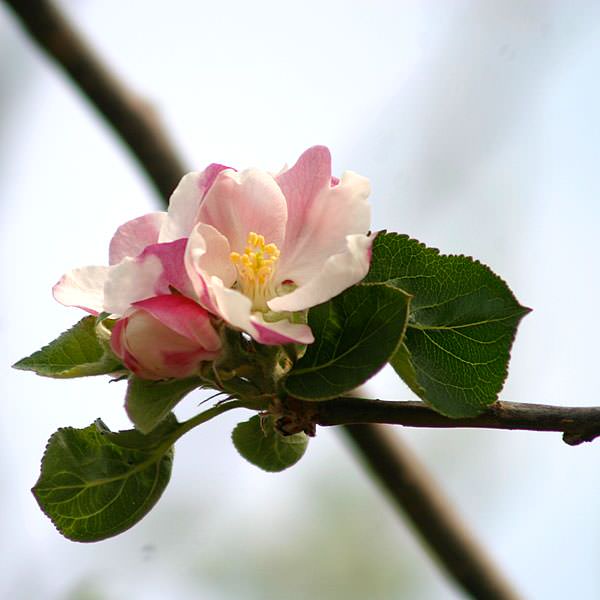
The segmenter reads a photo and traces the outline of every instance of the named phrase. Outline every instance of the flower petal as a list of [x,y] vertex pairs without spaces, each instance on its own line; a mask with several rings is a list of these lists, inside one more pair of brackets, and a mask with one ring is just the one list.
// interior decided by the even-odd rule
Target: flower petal
[[314,338],[310,329],[307,325],[295,324],[285,320],[274,322],[265,322],[260,312],[251,313],[252,305],[250,299],[234,289],[224,287],[222,282],[218,277],[213,277],[210,283],[219,315],[230,325],[246,332],[258,342],[267,345],[275,345],[291,343],[309,344],[313,342]]
[[216,276],[211,276],[208,285],[212,295],[216,313],[232,326],[245,331],[254,337],[255,331],[250,319],[251,313],[252,303],[250,299],[236,290],[225,286],[222,280]]
[[265,322],[260,313],[255,313],[251,318],[253,324],[256,330],[257,334],[255,338],[258,342],[267,345],[277,345],[293,343],[302,344],[309,344],[314,342],[314,337],[309,326],[304,324],[297,324],[284,320],[273,322]]
[[107,312],[117,315],[124,315],[133,303],[163,293],[167,293],[169,289],[157,291],[157,283],[160,279],[163,272],[163,266],[158,256],[150,255],[144,258],[126,258],[111,269],[104,288],[104,307]]
[[116,264],[126,257],[136,257],[143,251],[146,246],[157,243],[159,236],[159,232],[167,216],[165,212],[154,212],[129,221],[119,227],[115,233],[110,243],[109,250],[109,264],[112,265]]
[[212,226],[200,223],[193,230],[188,241],[185,253],[185,265],[188,276],[201,303],[210,310],[214,311],[214,304],[210,298],[207,285],[213,275],[217,276],[226,287],[231,287],[234,283],[237,275],[235,267],[229,258],[231,250],[227,239]]
[[299,237],[305,222],[305,215],[321,191],[329,187],[331,180],[331,156],[328,148],[324,146],[314,146],[305,151],[299,158],[292,168],[283,171],[276,175],[276,180],[286,199],[288,210],[288,221],[286,231],[286,241],[291,247]]
[[171,329],[144,310],[134,310],[129,316],[119,321],[113,330],[111,341],[112,348],[130,370],[140,377],[146,379],[161,379],[175,377],[180,378],[189,376],[196,372],[201,361],[215,359],[219,352],[210,351],[193,341]]
[[209,351],[217,351],[221,346],[221,342],[210,321],[209,315],[206,310],[192,300],[183,296],[173,294],[158,296],[137,302],[131,306],[145,311],[173,331],[200,345]]
[[243,253],[246,246],[248,233],[253,232],[263,235],[267,243],[273,243],[280,247],[283,242],[287,218],[287,208],[285,199],[279,187],[271,175],[255,169],[251,169],[238,173],[229,170],[220,172],[200,208],[198,221],[212,226],[224,235],[228,240],[232,251]]
[[180,181],[170,198],[168,216],[161,229],[158,241],[167,242],[189,236],[192,229],[197,224],[199,208],[206,194],[211,187],[220,172],[230,168],[223,165],[212,163],[203,172],[192,172],[185,175]]
[[[318,163],[317,179],[323,186],[318,190],[310,181],[311,169],[314,161],[302,161],[303,155],[295,167],[281,176],[280,184],[291,206],[286,233],[286,238],[278,266],[279,280],[288,279],[301,286],[312,277],[313,271],[329,257],[344,251],[346,236],[354,234],[366,234],[370,227],[370,206],[367,199],[370,192],[369,180],[352,172],[346,172],[338,184],[331,187],[331,178],[322,163]],[[294,177],[288,174],[293,173],[295,169],[299,170]],[[305,200],[299,200],[303,195]]]
[[112,268],[104,289],[105,299],[105,309],[114,314],[122,315],[135,302],[159,295],[170,294],[172,287],[184,295],[194,296],[193,288],[185,269],[184,257],[187,240],[181,239],[173,242],[149,245],[137,258],[126,258]]
[[347,246],[346,251],[329,257],[324,264],[320,264],[313,272],[313,277],[303,285],[286,295],[274,298],[267,303],[270,309],[276,312],[303,310],[317,305],[334,297],[349,287],[357,283],[365,277],[369,269],[371,256],[371,248],[374,236],[355,234],[346,237]]
[[104,286],[109,273],[109,267],[101,266],[90,266],[72,270],[62,277],[53,288],[53,295],[56,300],[66,306],[72,306],[80,308],[94,315],[98,314],[104,310]]
[[169,293],[170,286],[185,295],[194,296],[193,287],[185,269],[185,251],[187,244],[187,239],[183,238],[167,243],[155,244],[148,246],[140,256],[140,260],[144,260],[149,256],[155,256],[159,258],[163,267],[161,279],[156,283],[156,293]]

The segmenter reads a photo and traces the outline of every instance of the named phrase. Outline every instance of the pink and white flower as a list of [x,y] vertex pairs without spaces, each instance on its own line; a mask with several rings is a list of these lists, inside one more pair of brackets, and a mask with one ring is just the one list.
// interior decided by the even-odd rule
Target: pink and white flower
[[199,301],[209,310],[264,344],[310,343],[315,340],[308,325],[290,322],[289,313],[302,311],[328,300],[362,279],[369,270],[372,238],[367,235],[370,226],[369,185],[368,179],[347,171],[340,180],[332,179],[330,154],[327,148],[317,146],[306,151],[293,167],[276,175],[253,169],[241,172],[212,166],[210,172],[187,174],[174,192],[160,239],[165,241],[178,236],[188,237],[185,258],[186,269]]
[[[82,308],[93,314],[107,312],[129,320],[117,328],[118,338],[112,345],[123,355],[137,344],[130,336],[141,322],[149,332],[158,323],[180,335],[181,318],[175,328],[168,312],[178,313],[180,308],[164,298],[174,294],[204,308],[233,327],[245,331],[262,344],[311,343],[314,339],[309,326],[295,321],[294,314],[326,301],[361,280],[369,269],[372,238],[367,235],[370,224],[369,187],[368,179],[347,171],[340,180],[332,178],[330,153],[326,148],[317,146],[306,151],[293,167],[274,175],[254,168],[241,172],[214,163],[202,172],[185,175],[171,197],[168,213],[152,213],[126,223],[118,229],[110,244],[109,267],[85,267],[66,274],[54,288],[54,296],[63,304]],[[165,309],[153,313],[144,302],[160,296]],[[213,346],[197,337],[193,340],[211,353]]]

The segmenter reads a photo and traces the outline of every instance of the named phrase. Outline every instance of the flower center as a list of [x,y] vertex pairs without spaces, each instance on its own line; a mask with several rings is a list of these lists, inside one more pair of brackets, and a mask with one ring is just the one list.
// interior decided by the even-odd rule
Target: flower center
[[276,295],[272,285],[272,277],[280,252],[276,245],[272,243],[266,244],[263,236],[250,231],[247,240],[247,245],[243,254],[231,251],[230,258],[231,262],[236,266],[238,273],[237,285],[241,292],[252,300],[254,310],[268,311],[267,302]]

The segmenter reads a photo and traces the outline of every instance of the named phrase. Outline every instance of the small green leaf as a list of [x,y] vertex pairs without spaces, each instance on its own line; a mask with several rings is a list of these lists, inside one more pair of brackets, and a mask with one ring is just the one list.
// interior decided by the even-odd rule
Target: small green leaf
[[40,350],[14,364],[13,367],[17,369],[34,371],[39,375],[56,378],[72,378],[112,373],[121,368],[120,362],[100,343],[96,334],[96,318],[91,315],[82,319],[70,329],[62,334],[55,340]]
[[44,513],[50,518],[60,533],[71,540],[83,542],[98,541],[118,534],[128,529],[144,517],[159,499],[170,478],[173,454],[172,447],[156,448],[150,451],[128,449],[114,443],[109,438],[103,425],[93,424],[83,429],[62,428],[50,437],[42,462],[41,474],[32,491]]
[[409,387],[436,410],[444,415],[457,418],[477,415],[496,400],[506,378],[511,348],[520,320],[530,311],[519,304],[506,283],[485,266],[469,257],[445,255],[403,235],[381,233],[374,242],[371,269],[364,282],[389,284],[403,290],[413,296],[404,342],[390,362]]
[[309,345],[305,354],[290,373],[284,383],[285,390],[294,397],[309,400],[316,400],[333,398],[364,383],[388,362],[398,346],[404,333],[408,315],[410,296],[401,290],[387,284],[365,285],[360,284],[347,290],[333,299],[310,310],[309,322],[316,341]]
[[172,410],[188,393],[202,386],[203,380],[197,377],[159,381],[143,380],[131,374],[128,381],[125,405],[127,414],[137,429],[144,434],[149,433],[170,414]]
[[283,436],[274,429],[271,416],[263,417],[256,415],[246,422],[242,422],[235,427],[232,433],[232,440],[240,455],[251,463],[268,472],[279,472],[295,464],[304,454],[308,444],[307,434],[299,433],[288,436]]

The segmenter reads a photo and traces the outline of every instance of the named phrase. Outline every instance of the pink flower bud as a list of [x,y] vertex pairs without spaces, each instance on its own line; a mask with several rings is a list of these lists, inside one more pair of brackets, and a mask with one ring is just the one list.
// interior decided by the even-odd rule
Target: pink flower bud
[[155,380],[170,378],[181,378],[190,376],[197,372],[201,362],[215,359],[219,354],[221,342],[211,323],[208,312],[191,299],[178,295],[163,295],[136,302],[124,317],[118,320],[113,329],[111,339],[112,350],[134,374],[141,378]]

